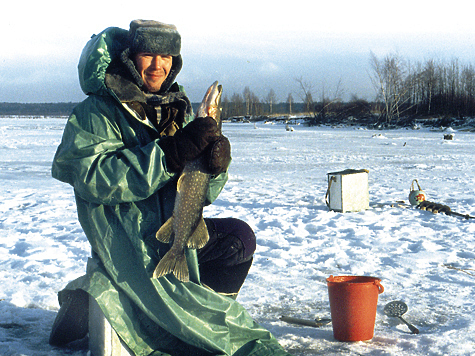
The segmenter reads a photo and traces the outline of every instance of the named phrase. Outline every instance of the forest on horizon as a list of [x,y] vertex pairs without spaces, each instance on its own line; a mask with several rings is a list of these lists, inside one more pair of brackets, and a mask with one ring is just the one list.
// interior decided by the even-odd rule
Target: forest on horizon
[[[236,119],[261,120],[279,117],[303,117],[312,125],[322,124],[343,123],[351,121],[360,121],[387,126],[406,124],[418,119],[429,118],[436,118],[448,124],[452,121],[464,121],[475,117],[475,65],[463,63],[455,58],[447,62],[432,59],[414,63],[394,53],[379,58],[371,52],[369,73],[375,94],[374,102],[358,98],[357,94],[353,94],[350,100],[342,101],[344,90],[340,80],[333,91],[323,89],[301,77],[295,79],[299,88],[298,93],[289,93],[285,101],[278,101],[272,88],[265,96],[258,96],[247,85],[242,93],[235,93],[222,99],[223,119]],[[0,116],[68,116],[77,103],[0,103]],[[194,110],[200,103],[193,103]]]

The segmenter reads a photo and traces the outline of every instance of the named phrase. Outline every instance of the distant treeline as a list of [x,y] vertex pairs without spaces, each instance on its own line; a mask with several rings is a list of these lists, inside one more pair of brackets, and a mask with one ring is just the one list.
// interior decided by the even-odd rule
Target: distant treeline
[[[371,102],[355,98],[348,102],[337,101],[321,102],[314,102],[309,113],[304,103],[278,103],[273,105],[271,114],[269,104],[264,102],[254,102],[248,111],[246,105],[240,102],[223,101],[223,119],[230,119],[234,121],[254,121],[277,120],[287,120],[295,118],[305,121],[309,125],[336,125],[340,124],[359,125],[370,127],[390,127],[413,126],[419,122],[425,125],[438,127],[443,126],[475,126],[475,120],[471,117],[456,117],[444,115],[409,115],[399,118],[388,123],[384,114],[385,103],[381,101]],[[68,117],[77,103],[0,103],[0,116],[62,117]],[[199,103],[192,103],[193,111],[197,111]]]
[[[227,119],[231,118],[251,120],[257,120],[297,116],[304,117],[310,125],[347,123],[386,126],[404,126],[411,125],[418,120],[425,119],[437,120],[444,126],[451,126],[454,122],[460,125],[475,118],[475,66],[453,59],[448,62],[430,59],[423,62],[411,62],[396,54],[390,54],[380,59],[372,53],[369,61],[371,68],[369,73],[374,89],[374,98],[370,101],[360,98],[354,93],[350,100],[344,101],[342,97],[345,90],[341,79],[333,91],[314,83],[306,81],[303,77],[295,78],[298,90],[293,93],[299,97],[299,102],[294,101],[293,94],[289,93],[286,99],[276,97],[275,91],[271,89],[267,95],[259,97],[249,87],[245,87],[242,93],[234,93],[230,96],[225,96],[222,101],[222,118]],[[36,104],[0,103],[0,115],[68,116],[77,103],[50,103]],[[196,111],[199,103],[194,103],[192,108]]]
[[[80,104],[76,102],[72,102],[46,103],[20,103],[0,102],[0,116],[69,116],[75,106]],[[193,111],[194,109],[195,113],[200,103],[192,103]]]
[[[65,103],[16,103],[0,102],[0,116],[69,116],[74,108],[78,103],[71,102]],[[268,105],[263,103],[253,103],[252,110],[248,111],[245,110],[240,103],[223,102],[223,117],[226,118],[237,116],[244,116],[248,115],[257,116],[269,115]],[[284,115],[289,113],[289,107],[288,103],[278,103],[274,105],[273,114]],[[294,107],[293,112],[298,113],[304,109],[304,103],[293,103]],[[196,112],[200,103],[192,103],[193,110]]]
[[459,118],[475,116],[475,67],[471,64],[465,64],[454,58],[448,63],[431,59],[424,62],[409,62],[397,54],[391,54],[379,59],[371,53],[372,79],[378,101],[382,102],[381,114],[386,122],[392,122],[409,115],[448,116]]
[[78,104],[73,102],[63,103],[10,103],[4,102],[0,104],[0,115],[5,116],[69,116],[73,108]]
[[[74,108],[78,103],[73,102],[63,103],[65,102],[55,103],[18,103],[0,102],[0,116],[69,116]],[[233,116],[244,116],[249,113],[238,103],[231,103],[227,102],[223,104],[223,116],[226,118]],[[265,115],[269,114],[269,111],[264,103],[253,103],[252,115]],[[287,114],[289,111],[289,105],[286,103],[279,103],[274,105],[274,113],[279,114]],[[304,105],[303,103],[295,103],[294,108],[295,112],[299,112],[303,109]],[[196,112],[200,103],[192,103],[193,110]]]
[[341,80],[333,92],[311,82],[307,82],[302,78],[295,78],[300,87],[298,95],[302,102],[295,103],[290,93],[284,103],[278,103],[272,89],[267,96],[261,98],[254,94],[247,86],[241,94],[235,93],[229,98],[223,98],[223,116],[255,116],[304,113],[315,123],[339,121],[349,116],[350,120],[377,116],[377,122],[388,125],[398,125],[400,121],[417,118],[430,117],[449,117],[459,120],[475,117],[475,65],[465,64],[456,59],[447,62],[432,60],[421,62],[413,62],[406,60],[397,54],[390,54],[380,59],[371,53],[370,62],[371,68],[370,75],[375,95],[372,101],[361,99],[355,94],[346,102],[341,99],[344,90]]

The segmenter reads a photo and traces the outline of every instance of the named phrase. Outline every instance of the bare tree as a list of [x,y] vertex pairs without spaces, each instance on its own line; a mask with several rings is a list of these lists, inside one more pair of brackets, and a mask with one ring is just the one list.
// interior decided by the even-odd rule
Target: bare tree
[[244,101],[241,95],[237,93],[234,93],[231,98],[231,100],[229,104],[229,109],[227,112],[228,116],[226,117],[238,116],[242,116],[244,111]]
[[230,113],[231,104],[227,96],[227,94],[222,100],[222,114],[221,114],[223,118],[227,118],[231,116]]
[[262,113],[262,106],[258,96],[255,93],[251,92],[250,95],[250,115],[261,115]]
[[434,90],[436,86],[436,66],[434,60],[428,60],[425,65],[425,67],[421,74],[422,86],[422,96],[421,100],[425,101],[427,106],[427,114],[431,114],[432,99],[434,94]]
[[337,83],[334,92],[327,95],[326,90],[325,84],[322,85],[322,88],[320,100],[316,107],[316,111],[318,111],[316,116],[318,120],[325,120],[327,112],[328,112],[333,104],[342,100],[341,98],[343,93],[342,80],[341,82],[341,78]]
[[312,95],[313,87],[313,85],[307,82],[304,82],[302,77],[300,77],[295,79],[299,84],[301,91],[302,92],[300,96],[304,104],[307,113],[310,115],[314,113],[314,103]]
[[292,106],[294,101],[293,97],[291,93],[289,93],[287,98],[287,102],[286,100],[288,107],[289,115],[293,114],[292,113]]
[[246,105],[246,115],[250,115],[251,107],[251,98],[252,94],[250,89],[247,85],[244,89],[243,94],[244,101]]
[[410,81],[408,81],[407,66],[400,56],[396,54],[387,55],[383,60],[379,60],[371,51],[371,61],[373,72],[371,79],[379,97],[383,101],[384,107],[382,115],[385,119],[386,123],[390,123],[392,119],[400,117],[401,111],[408,108],[404,105],[409,103],[411,90]]
[[461,78],[461,86],[463,91],[464,105],[464,112],[468,115],[472,116],[475,112],[475,70],[472,64],[466,66],[462,69]]
[[269,106],[269,112],[272,116],[273,110],[273,104],[276,103],[277,99],[276,95],[273,89],[270,89],[270,90],[266,98],[266,102]]

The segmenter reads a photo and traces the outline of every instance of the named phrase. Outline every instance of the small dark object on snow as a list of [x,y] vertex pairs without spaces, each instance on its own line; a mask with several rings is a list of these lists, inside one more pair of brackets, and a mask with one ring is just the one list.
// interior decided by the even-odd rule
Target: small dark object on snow
[[329,324],[331,321],[331,319],[323,318],[318,318],[314,320],[309,320],[296,318],[292,317],[282,316],[278,319],[287,323],[306,326],[315,327],[320,327]]
[[407,325],[413,334],[419,334],[419,330],[414,326],[412,325],[402,318],[402,315],[407,312],[408,308],[408,307],[404,302],[400,301],[392,301],[386,305],[384,309],[384,313],[388,316],[393,317],[397,317]]
[[435,214],[441,212],[439,213],[444,213],[448,215],[450,215],[451,211],[451,209],[449,206],[441,204],[428,201],[423,201],[416,207],[419,209],[429,211]]
[[462,217],[466,219],[475,218],[475,217],[471,216],[468,214],[462,214],[451,210],[451,208],[446,205],[441,204],[428,201],[424,201],[417,205],[417,209],[429,211],[435,214],[441,212],[439,213],[444,213],[447,215]]

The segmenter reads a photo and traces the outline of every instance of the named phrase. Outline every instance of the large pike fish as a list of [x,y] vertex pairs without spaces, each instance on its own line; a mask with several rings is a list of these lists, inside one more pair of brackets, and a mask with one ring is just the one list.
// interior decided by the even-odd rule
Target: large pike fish
[[[175,203],[172,217],[160,228],[156,235],[157,240],[167,243],[173,240],[171,248],[159,262],[152,277],[157,278],[172,273],[181,281],[189,282],[189,272],[185,254],[185,248],[198,249],[204,247],[209,239],[208,231],[202,215],[205,200],[210,180],[210,176],[203,158],[199,157],[193,161],[187,162],[178,180]],[[217,123],[221,133],[221,112],[220,107],[221,103],[222,87],[216,81],[210,87],[204,97],[195,117],[202,117],[211,116]]]

